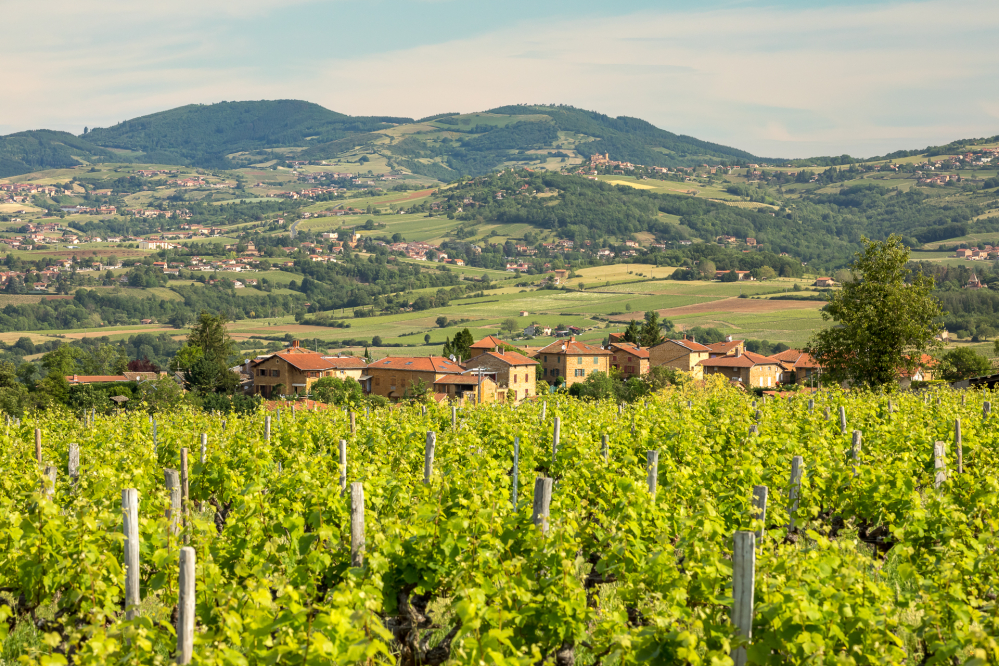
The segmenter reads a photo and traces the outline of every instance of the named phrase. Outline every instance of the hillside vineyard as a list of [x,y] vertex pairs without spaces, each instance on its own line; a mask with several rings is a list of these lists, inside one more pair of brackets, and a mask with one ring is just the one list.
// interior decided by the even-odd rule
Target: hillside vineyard
[[224,419],[194,412],[85,418],[47,415],[8,423],[1,432],[0,580],[6,655],[33,664],[195,663],[199,664],[510,663],[814,664],[999,663],[999,613],[996,608],[999,441],[989,393],[943,391],[889,396],[828,392],[758,402],[725,386],[667,392],[629,406],[554,398],[529,404],[459,410],[430,404],[367,412],[285,410]]

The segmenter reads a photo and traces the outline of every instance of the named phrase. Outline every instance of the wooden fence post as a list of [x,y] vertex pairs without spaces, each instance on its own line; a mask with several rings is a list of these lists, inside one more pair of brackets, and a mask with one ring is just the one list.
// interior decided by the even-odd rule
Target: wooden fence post
[[352,437],[356,435],[356,418],[355,414],[352,410],[350,413],[350,432]]
[[122,491],[123,528],[124,538],[124,564],[126,579],[124,601],[127,619],[131,621],[138,613],[138,607],[140,603],[139,571],[139,544],[138,506],[137,489],[131,488]]
[[802,477],[803,475],[803,458],[800,456],[794,456],[792,460],[789,493],[789,519],[788,532],[795,532],[796,512],[798,508]]
[[339,457],[340,473],[339,477],[341,493],[345,492],[347,479],[347,444],[346,440],[342,439],[339,442]]
[[758,435],[759,430],[758,430],[758,425],[754,424],[750,426],[749,430],[749,434],[752,435]]
[[547,402],[543,402],[542,405],[542,409],[541,414],[539,420],[539,425],[543,424],[544,421],[546,417],[546,412]]
[[543,535],[547,535],[549,528],[549,514],[552,491],[553,479],[546,477],[538,477],[535,482],[533,504],[532,521],[536,526],[540,526]]
[[171,533],[175,535],[179,534],[182,511],[182,498],[179,471],[171,469],[164,469],[164,478],[165,486],[169,492],[170,498],[170,507],[167,511],[167,517],[170,521],[170,527]]
[[853,462],[853,476],[856,477],[859,475],[859,460],[862,449],[862,432],[859,430],[854,430],[852,434],[851,455]]
[[827,405],[824,409],[824,417],[826,421],[830,420],[830,411],[828,406]]
[[767,502],[768,498],[768,487],[765,485],[754,485],[753,490],[752,504],[753,510],[753,518],[762,521],[763,525],[755,533],[757,541],[762,541],[765,530]]
[[452,428],[456,427],[457,423],[457,407],[454,405],[452,405],[451,412],[451,424]]
[[201,433],[201,439],[200,462],[203,466],[206,461],[207,439],[207,433]]
[[555,463],[558,448],[560,443],[560,425],[561,427],[560,417],[556,416],[554,419],[553,426],[552,453],[552,462]]
[[422,416],[426,416],[426,405],[421,405],[421,408]]
[[43,477],[41,483],[41,489],[42,495],[51,500],[54,498],[55,489],[55,485],[57,478],[57,468],[53,466],[46,466],[43,471]]
[[605,464],[608,460],[609,454],[609,434],[603,434],[602,439],[602,454]]
[[808,403],[808,409],[809,413],[815,412],[814,411],[814,399],[809,398]]
[[983,418],[989,418],[991,411],[991,404],[988,400],[983,403]]
[[935,479],[934,483],[935,489],[939,489],[947,477],[945,455],[945,443],[941,441],[937,441],[934,445],[934,459]]
[[265,438],[265,441],[269,443],[271,439],[271,416],[267,415],[265,418],[265,430],[264,434]]
[[963,390],[962,392],[961,399],[961,403],[962,407],[966,405],[966,394]]
[[75,485],[78,481],[79,475],[80,458],[79,445],[76,443],[70,443],[68,457],[68,467],[67,471],[71,483]]
[[956,456],[957,474],[963,474],[963,448],[961,426],[961,418],[955,418],[955,429],[954,438],[956,450]]
[[363,484],[355,481],[351,486],[350,502],[351,530],[351,567],[363,567],[365,544],[364,507],[364,499]]
[[846,434],[847,430],[847,422],[846,417],[845,406],[840,405],[839,410],[839,416],[841,431],[842,434]]
[[687,408],[690,409],[693,407],[693,403],[692,400],[688,400],[687,403]]
[[[734,535],[733,564],[733,602],[731,619],[737,634],[748,641],[752,640],[752,628],[755,580],[755,533],[748,531],[737,531]],[[745,647],[738,647],[732,651],[731,656],[736,666],[744,666],[747,662],[747,652]]]
[[515,437],[514,442],[513,465],[512,469],[511,492],[511,500],[514,512],[517,512],[518,496],[519,474],[520,437]]
[[42,462],[41,435],[41,428],[34,428],[34,433],[35,453],[36,461],[40,466]]
[[654,499],[657,491],[658,469],[659,450],[649,450],[647,453],[647,480],[649,493]]
[[429,485],[431,478],[435,453],[436,439],[436,435],[433,431],[426,434],[425,456],[424,475],[424,483]]
[[754,416],[755,419],[758,423],[762,418],[762,413],[760,410],[756,410]]
[[184,547],[180,549],[179,562],[179,580],[178,623],[176,628],[177,642],[177,651],[176,660],[178,664],[189,664],[193,656],[193,646],[196,600],[196,553],[193,547]]

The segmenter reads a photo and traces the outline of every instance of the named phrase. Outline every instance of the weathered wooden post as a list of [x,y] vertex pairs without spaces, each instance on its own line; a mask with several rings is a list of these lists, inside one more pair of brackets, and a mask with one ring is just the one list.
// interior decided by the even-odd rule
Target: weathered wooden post
[[752,498],[753,518],[759,520],[764,524],[755,533],[757,541],[761,541],[765,531],[767,502],[768,498],[768,487],[765,485],[754,485]]
[[840,405],[839,410],[839,416],[841,431],[842,434],[846,434],[847,430],[847,422],[846,417],[845,406]]
[[201,433],[200,463],[204,465],[206,461],[207,439],[207,433]]
[[188,450],[185,446],[180,452],[181,463],[180,468],[181,498],[181,506],[182,522],[184,530],[184,540],[185,544],[189,542],[189,535],[187,532],[189,504],[189,473]]
[[456,427],[457,423],[457,407],[454,405],[452,405],[451,412],[451,424],[452,428]]
[[796,520],[796,512],[798,508],[803,470],[803,458],[800,456],[793,456],[792,461],[789,494],[789,519],[788,532],[794,532],[796,528],[795,524]]
[[609,434],[603,434],[602,439],[602,445],[601,449],[603,458],[605,463],[608,462],[609,452]]
[[649,450],[647,453],[647,481],[649,493],[654,499],[657,491],[658,470],[659,450]]
[[983,418],[989,418],[991,411],[991,404],[988,400],[983,403]]
[[340,473],[339,478],[341,493],[345,492],[347,479],[347,444],[346,440],[342,439],[339,442],[339,457]]
[[752,424],[749,429],[749,433],[751,436],[754,435],[758,435],[759,432],[758,427],[756,424]]
[[692,400],[688,400],[687,403],[687,408],[690,409],[693,407],[693,403]]
[[131,488],[122,491],[123,529],[124,538],[124,565],[126,577],[124,602],[127,620],[132,620],[138,613],[138,607],[140,603],[139,568],[139,534],[137,489]]
[[424,475],[424,483],[429,485],[432,474],[436,443],[436,435],[433,431],[426,434],[425,456]]
[[365,540],[364,511],[364,499],[363,484],[355,481],[351,486],[350,498],[351,562],[351,567],[362,567],[364,562]]
[[954,437],[956,452],[956,456],[957,474],[963,474],[963,448],[961,426],[961,418],[955,418],[955,430]]
[[76,443],[70,443],[68,455],[68,467],[67,471],[71,484],[75,485],[78,481],[79,477],[80,458],[79,445]]
[[815,412],[814,411],[814,399],[809,398],[808,403],[808,409],[809,413]]
[[50,500],[54,499],[55,485],[57,477],[57,468],[53,466],[46,466],[43,471],[43,477],[41,483],[41,494]]
[[41,435],[41,428],[34,428],[34,433],[35,453],[36,461],[40,466],[42,462]]
[[515,437],[514,442],[513,463],[511,485],[511,500],[514,512],[516,512],[518,503],[519,467],[520,443],[520,437]]
[[827,405],[824,409],[824,417],[826,421],[830,420],[830,411],[828,406]]
[[164,469],[164,478],[165,486],[169,492],[170,498],[170,508],[167,509],[166,516],[170,521],[170,530],[173,535],[179,535],[182,512],[182,493],[181,488],[180,475],[177,470],[169,469]]
[[946,471],[945,452],[945,443],[941,441],[937,441],[934,445],[934,449],[935,489],[939,489],[946,479],[947,475]]
[[533,523],[541,528],[542,534],[547,535],[549,528],[549,513],[552,491],[553,479],[546,477],[538,477],[535,482],[532,518]]
[[270,414],[265,417],[265,430],[264,435],[266,443],[269,443],[271,439],[271,425],[272,423]]
[[554,465],[560,441],[560,425],[561,427],[560,417],[556,416],[554,419],[553,426],[552,453],[552,461]]
[[856,477],[859,475],[859,463],[862,447],[862,432],[859,430],[854,430],[852,434],[851,455],[853,462],[853,476]]
[[542,408],[539,420],[539,425],[543,423],[546,417],[546,412],[547,402],[543,402],[542,404]]
[[[733,602],[731,619],[738,635],[750,642],[752,638],[752,628],[755,580],[755,533],[748,531],[737,531],[734,535],[733,564]],[[733,649],[731,656],[736,666],[744,666],[747,662],[747,654],[745,646]]]
[[352,410],[350,413],[350,432],[352,437],[356,435],[356,418],[355,414]]
[[179,584],[178,617],[176,630],[177,640],[177,648],[176,663],[181,664],[189,664],[193,656],[193,647],[196,601],[196,553],[193,547],[184,547],[180,549],[179,562]]

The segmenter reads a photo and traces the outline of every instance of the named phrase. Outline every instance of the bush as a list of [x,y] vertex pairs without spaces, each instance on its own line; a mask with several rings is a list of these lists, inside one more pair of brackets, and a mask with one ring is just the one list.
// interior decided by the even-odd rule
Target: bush
[[342,379],[334,377],[323,377],[314,383],[312,387],[312,395],[314,399],[325,404],[344,405],[350,404],[354,405],[359,404],[363,399],[363,392],[359,383],[351,378]]

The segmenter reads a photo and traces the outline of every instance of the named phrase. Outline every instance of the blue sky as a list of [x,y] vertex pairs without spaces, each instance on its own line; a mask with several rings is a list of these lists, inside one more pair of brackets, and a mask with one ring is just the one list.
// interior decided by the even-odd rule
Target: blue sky
[[0,98],[0,133],[45,127],[75,132],[192,102],[287,98],[306,99],[343,113],[418,117],[445,111],[474,111],[511,103],[565,103],[614,115],[638,116],[668,130],[742,148],[764,156],[796,157],[846,153],[868,155],[999,133],[999,4],[993,0],[878,2],[684,2],[643,0],[614,3],[577,0],[470,2],[447,0],[176,0],[169,3],[139,3],[132,0],[3,0],[5,39],[0,44],[3,92]]

